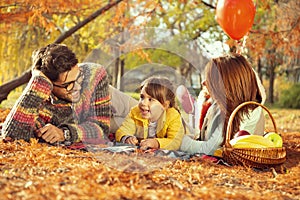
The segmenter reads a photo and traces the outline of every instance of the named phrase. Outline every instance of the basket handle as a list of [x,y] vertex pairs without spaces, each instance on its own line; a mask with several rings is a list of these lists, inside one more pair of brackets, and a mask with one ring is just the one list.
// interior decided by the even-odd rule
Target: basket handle
[[231,147],[231,144],[229,142],[231,137],[232,127],[232,122],[237,112],[243,107],[250,104],[254,104],[259,106],[263,108],[269,115],[272,121],[274,128],[274,129],[277,134],[277,129],[275,121],[272,115],[268,109],[268,108],[261,104],[253,101],[246,101],[248,102],[244,102],[235,108],[233,112],[232,112],[228,121],[226,132],[225,147]]

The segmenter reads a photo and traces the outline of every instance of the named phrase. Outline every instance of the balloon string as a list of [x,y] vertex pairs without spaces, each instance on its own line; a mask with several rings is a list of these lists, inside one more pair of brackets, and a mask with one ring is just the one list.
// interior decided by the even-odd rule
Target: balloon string
[[236,53],[240,54],[245,53],[246,47],[245,49],[246,45],[246,41],[248,37],[248,35],[244,36],[242,40],[237,40],[237,44]]
[[237,40],[236,42],[237,44],[236,48],[236,52],[237,54],[241,54],[242,52],[241,44],[241,40]]

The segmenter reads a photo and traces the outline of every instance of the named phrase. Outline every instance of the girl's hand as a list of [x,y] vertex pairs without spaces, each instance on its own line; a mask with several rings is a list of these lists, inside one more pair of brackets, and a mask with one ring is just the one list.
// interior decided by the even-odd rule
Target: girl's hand
[[141,149],[143,150],[147,150],[149,148],[155,149],[159,149],[160,146],[158,141],[156,139],[152,139],[152,138],[150,139],[146,139],[141,141],[140,146]]
[[125,141],[125,143],[134,145],[138,145],[138,141],[136,137],[135,136],[132,136],[128,137]]

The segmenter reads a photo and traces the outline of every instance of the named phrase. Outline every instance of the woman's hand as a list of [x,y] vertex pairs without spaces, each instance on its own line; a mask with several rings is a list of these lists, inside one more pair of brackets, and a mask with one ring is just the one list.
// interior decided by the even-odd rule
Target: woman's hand
[[158,140],[157,140],[153,138],[149,139],[146,139],[141,141],[140,145],[140,149],[145,150],[147,150],[149,148],[155,149],[159,149],[160,146]]

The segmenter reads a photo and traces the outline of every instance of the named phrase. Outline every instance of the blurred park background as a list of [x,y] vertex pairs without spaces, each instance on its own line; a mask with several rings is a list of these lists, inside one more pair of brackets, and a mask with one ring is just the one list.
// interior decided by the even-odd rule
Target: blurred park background
[[2,0],[0,4],[0,91],[1,101],[0,108],[11,107],[26,84],[22,84],[10,92],[6,89],[5,84],[21,76],[31,68],[31,55],[34,50],[53,42],[67,44],[77,55],[80,62],[96,62],[105,66],[111,78],[111,84],[123,91],[134,93],[139,83],[148,76],[155,74],[165,75],[178,84],[185,84],[195,97],[201,88],[201,82],[204,78],[203,69],[209,59],[240,48],[258,73],[266,89],[268,104],[275,107],[300,109],[300,0],[254,0],[256,11],[253,25],[248,34],[238,41],[231,39],[222,29],[216,20],[216,12],[217,0],[156,0],[152,1],[140,0],[102,0],[98,1],[90,0]]
[[[231,39],[224,31],[216,19],[217,3],[224,0],[0,0],[0,125],[4,121],[12,106],[21,93],[30,77],[31,55],[34,50],[50,43],[65,43],[77,54],[80,62],[95,62],[105,66],[110,76],[111,84],[121,90],[133,95],[140,82],[148,76],[157,74],[167,76],[177,84],[184,84],[195,97],[201,89],[201,82],[205,79],[203,69],[210,58],[234,51],[240,50],[249,60],[264,84],[267,95],[267,102],[287,149],[287,162],[281,172],[252,170],[242,167],[230,167],[197,160],[187,162],[178,160],[168,167],[146,173],[129,173],[109,168],[104,163],[89,156],[89,152],[75,151],[69,152],[64,148],[42,146],[37,143],[1,143],[1,174],[0,179],[1,199],[64,199],[131,199],[299,199],[300,93],[300,0],[253,0],[256,10],[253,24],[248,34],[238,41]],[[141,162],[131,165],[124,165],[124,159],[120,159],[114,155],[109,158],[122,168],[133,166],[141,170]],[[274,126],[270,119],[266,119],[266,129],[271,131]],[[245,2],[250,0],[227,0],[233,2]],[[148,168],[153,164],[145,163]]]

